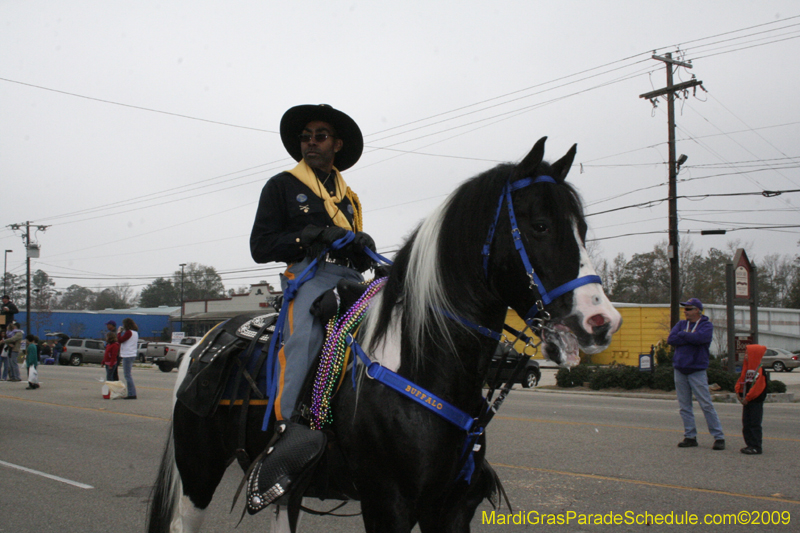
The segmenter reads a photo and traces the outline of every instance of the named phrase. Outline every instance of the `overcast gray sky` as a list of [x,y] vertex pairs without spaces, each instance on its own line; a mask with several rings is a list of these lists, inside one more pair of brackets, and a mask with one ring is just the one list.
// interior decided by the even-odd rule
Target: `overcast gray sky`
[[[795,1],[575,1],[231,2],[81,1],[3,0],[0,7],[0,246],[8,250],[9,272],[24,273],[23,241],[7,225],[29,221],[50,227],[36,236],[42,255],[32,265],[51,274],[60,290],[74,284],[95,288],[128,282],[135,290],[191,261],[216,267],[229,289],[266,279],[276,284],[279,266],[257,266],[250,257],[248,239],[261,187],[269,177],[294,165],[276,134],[283,111],[296,104],[327,102],[353,116],[365,134],[365,155],[345,176],[365,206],[365,227],[383,251],[390,251],[462,181],[498,163],[519,160],[540,136],[549,136],[546,158],[555,160],[576,142],[579,151],[570,178],[584,196],[591,234],[606,258],[649,251],[667,235],[666,101],[655,108],[638,95],[665,86],[665,65],[650,56],[670,52],[695,66],[675,72],[676,83],[696,76],[706,89],[677,102],[678,152],[690,156],[680,175],[679,196],[800,190],[800,101],[797,97],[797,59],[800,48],[800,5]],[[798,192],[777,196],[697,197],[679,200],[680,229],[699,251],[740,238],[755,261],[769,253],[797,254],[800,228],[739,230],[724,236],[699,236],[699,229],[798,225]]]

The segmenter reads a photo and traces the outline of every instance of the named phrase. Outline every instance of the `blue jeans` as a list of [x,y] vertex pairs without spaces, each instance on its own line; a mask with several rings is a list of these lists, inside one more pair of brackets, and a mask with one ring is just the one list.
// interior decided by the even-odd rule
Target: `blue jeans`
[[20,352],[10,352],[8,360],[10,367],[9,375],[9,379],[19,381],[21,380],[19,367],[17,361],[18,356]]
[[674,378],[681,416],[684,426],[684,437],[694,439],[698,436],[693,412],[692,397],[693,394],[703,412],[710,434],[717,440],[724,440],[724,436],[719,418],[714,408],[709,389],[706,370],[697,371],[686,375],[674,369]]
[[10,364],[8,356],[0,357],[0,373],[2,374],[0,377],[3,380],[7,380],[10,367]]
[[136,391],[134,383],[132,377],[132,367],[135,357],[125,357],[121,359],[123,363],[124,378],[127,386],[128,396],[137,396]]

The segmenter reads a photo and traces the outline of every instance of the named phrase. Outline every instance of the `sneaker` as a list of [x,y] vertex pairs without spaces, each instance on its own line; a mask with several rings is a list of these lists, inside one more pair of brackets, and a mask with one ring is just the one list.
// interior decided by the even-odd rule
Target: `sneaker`
[[123,399],[128,400],[133,400],[137,399],[137,396],[133,395],[134,396],[127,396]]
[[743,448],[739,451],[743,454],[750,455],[757,455],[762,454],[762,450],[760,449],[748,446],[748,447]]
[[712,450],[724,450],[725,448],[725,441],[722,439],[716,439],[712,447]]
[[684,448],[689,447],[697,447],[698,445],[696,438],[684,438],[683,442],[678,443],[678,447]]

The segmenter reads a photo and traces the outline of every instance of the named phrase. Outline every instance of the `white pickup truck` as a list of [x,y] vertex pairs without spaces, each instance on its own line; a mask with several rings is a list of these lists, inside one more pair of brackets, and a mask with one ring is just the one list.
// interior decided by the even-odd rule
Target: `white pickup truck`
[[156,352],[152,358],[152,362],[157,365],[162,372],[169,372],[178,366],[183,356],[190,348],[201,340],[201,337],[185,337],[178,343],[151,343],[148,349],[153,348]]

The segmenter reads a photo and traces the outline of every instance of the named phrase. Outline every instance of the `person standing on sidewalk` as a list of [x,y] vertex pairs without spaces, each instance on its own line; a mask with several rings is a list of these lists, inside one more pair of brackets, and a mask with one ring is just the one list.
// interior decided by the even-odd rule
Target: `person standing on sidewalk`
[[120,345],[119,355],[122,360],[124,377],[127,386],[128,396],[124,399],[137,399],[136,391],[132,376],[132,366],[137,354],[138,332],[138,328],[134,321],[130,318],[123,319],[121,331],[117,338]]
[[[109,333],[114,333],[116,339],[119,333],[121,333],[121,328],[119,331],[117,328],[117,323],[113,320],[109,320],[106,324],[108,334]],[[107,379],[107,381],[120,381],[118,372],[119,368],[119,359],[115,358],[116,361],[113,366],[112,379]],[[119,344],[117,348],[117,353],[119,353]]]
[[15,382],[21,381],[19,367],[17,361],[22,341],[24,337],[24,333],[20,328],[18,323],[13,321],[6,332],[6,337],[0,341],[0,343],[8,347],[8,358],[9,372],[8,381]]
[[752,344],[747,346],[740,377],[735,386],[736,397],[743,406],[742,420],[743,426],[742,432],[746,446],[740,450],[742,454],[751,455],[762,454],[762,425],[764,401],[767,395],[765,370],[760,365],[767,348],[762,345]]
[[707,316],[702,315],[703,305],[699,299],[693,298],[679,304],[684,308],[685,319],[678,322],[670,332],[667,343],[675,348],[673,360],[674,378],[680,412],[684,426],[684,440],[677,445],[681,447],[698,447],[696,426],[693,412],[692,397],[696,398],[703,412],[710,434],[715,438],[712,450],[725,450],[725,440],[720,421],[713,405],[708,385],[707,370],[710,358],[709,349],[713,335],[713,325]]
[[26,355],[26,364],[28,371],[28,385],[27,389],[34,390],[39,388],[38,369],[39,360],[38,347],[35,341],[34,335],[28,334],[26,338],[27,342]]
[[14,303],[9,296],[4,294],[1,299],[2,303],[0,306],[0,313],[4,318],[3,326],[2,327],[4,330],[9,329],[11,325],[14,321],[15,314],[20,313],[17,307]]
[[106,342],[107,342],[102,363],[106,371],[106,381],[119,381],[117,372],[118,362],[118,358],[120,351],[120,345],[117,340],[117,333],[112,331],[106,335]]

